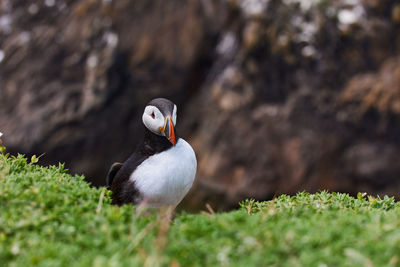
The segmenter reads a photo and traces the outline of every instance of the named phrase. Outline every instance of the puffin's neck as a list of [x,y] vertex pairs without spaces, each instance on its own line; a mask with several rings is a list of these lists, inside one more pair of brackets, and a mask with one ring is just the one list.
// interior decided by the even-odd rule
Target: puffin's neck
[[[143,153],[151,155],[162,152],[172,147],[173,146],[171,142],[170,143],[166,137],[157,135],[152,132],[145,127],[145,132],[143,145],[141,149]],[[179,138],[175,132],[176,143],[177,141],[178,143]]]

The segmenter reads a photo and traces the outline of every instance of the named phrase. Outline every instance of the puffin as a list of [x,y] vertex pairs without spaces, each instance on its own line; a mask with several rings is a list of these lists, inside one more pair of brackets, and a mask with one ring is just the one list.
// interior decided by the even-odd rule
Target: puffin
[[157,98],[150,101],[145,108],[142,117],[142,121],[144,125],[144,138],[131,155],[124,163],[115,162],[109,169],[106,179],[106,185],[112,192],[112,204],[121,205],[129,203],[136,205],[152,208],[170,207],[175,208],[181,201],[191,188],[195,178],[197,166],[197,162],[195,152],[188,142],[178,136],[175,130],[177,118],[177,106],[169,100],[164,98]]

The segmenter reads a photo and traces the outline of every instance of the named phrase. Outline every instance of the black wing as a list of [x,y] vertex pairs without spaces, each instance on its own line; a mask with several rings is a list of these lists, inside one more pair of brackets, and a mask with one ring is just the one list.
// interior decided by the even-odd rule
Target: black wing
[[[149,157],[157,152],[152,148],[154,147],[150,145],[145,140],[135,151],[123,164],[119,163],[114,163],[110,169],[107,179],[107,184],[109,188],[112,192],[112,203],[114,204],[121,205],[126,203],[130,203],[137,204],[141,201],[141,197],[140,193],[135,186],[135,182],[128,180],[137,167],[145,160]],[[170,142],[166,138],[162,137],[168,143],[172,146]]]
[[123,165],[122,163],[115,162],[110,168],[106,178],[106,184],[108,188],[110,188],[112,184],[114,178],[117,173]]

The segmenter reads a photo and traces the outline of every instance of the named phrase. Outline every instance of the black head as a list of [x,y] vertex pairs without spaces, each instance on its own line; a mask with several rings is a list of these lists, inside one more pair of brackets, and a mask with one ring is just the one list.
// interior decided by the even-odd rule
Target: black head
[[171,117],[173,116],[174,108],[176,108],[176,105],[171,101],[165,98],[155,98],[148,103],[147,106],[154,106],[158,108],[164,116],[170,115]]
[[169,100],[164,98],[156,98],[149,102],[144,111],[142,118],[145,127],[153,133],[157,135],[164,136],[174,145],[176,144],[176,141],[174,128],[176,124],[177,114],[177,108],[175,104]]

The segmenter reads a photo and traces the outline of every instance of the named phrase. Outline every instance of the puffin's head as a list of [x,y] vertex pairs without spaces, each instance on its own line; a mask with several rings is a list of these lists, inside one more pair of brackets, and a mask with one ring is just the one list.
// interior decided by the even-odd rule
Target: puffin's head
[[174,128],[176,124],[177,114],[177,107],[174,103],[167,99],[163,98],[156,98],[149,102],[144,111],[142,118],[145,127],[155,134],[166,137],[175,147],[176,144],[175,133]]

